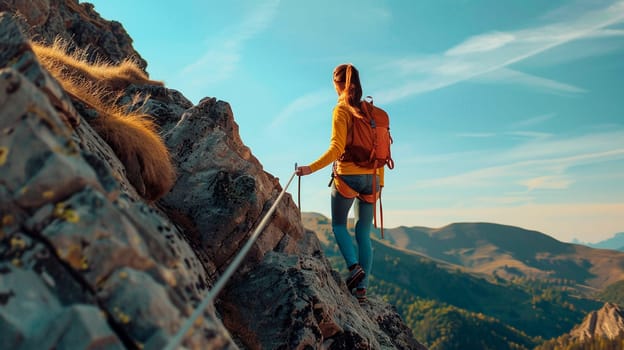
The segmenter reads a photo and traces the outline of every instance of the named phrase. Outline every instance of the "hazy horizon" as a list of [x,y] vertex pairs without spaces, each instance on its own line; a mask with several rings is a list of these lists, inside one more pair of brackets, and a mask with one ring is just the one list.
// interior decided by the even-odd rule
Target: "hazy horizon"
[[[624,0],[577,1],[437,1],[433,2],[387,1],[299,2],[238,0],[223,2],[182,1],[170,2],[99,0],[91,2],[104,19],[120,21],[134,41],[133,46],[148,62],[149,76],[182,93],[194,103],[207,96],[230,102],[243,140],[268,172],[278,177],[283,186],[292,173],[294,163],[307,164],[323,153],[329,143],[331,112],[336,100],[330,73],[337,64],[350,61],[359,69],[365,95],[370,95],[390,114],[396,170],[388,171],[383,200],[385,226],[441,227],[454,222],[493,222],[542,232],[562,241],[598,242],[624,231],[624,84]],[[302,210],[329,214],[329,167],[302,179]],[[288,191],[296,198],[296,181]]]

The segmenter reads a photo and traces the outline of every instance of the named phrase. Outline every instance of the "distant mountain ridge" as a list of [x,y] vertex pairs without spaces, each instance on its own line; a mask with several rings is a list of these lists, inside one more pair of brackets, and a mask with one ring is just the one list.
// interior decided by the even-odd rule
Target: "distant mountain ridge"
[[618,232],[614,236],[610,238],[596,243],[592,243],[582,242],[576,239],[572,243],[582,244],[594,248],[607,249],[611,249],[620,251],[624,251],[624,232]]
[[439,228],[413,227],[385,228],[385,235],[388,242],[397,247],[422,253],[434,258],[464,267],[475,273],[482,273],[509,280],[516,278],[533,278],[557,280],[569,284],[580,291],[601,290],[611,284],[624,279],[624,269],[621,265],[624,260],[624,252],[596,249],[582,245],[561,242],[543,233],[512,226],[489,223],[455,223]]
[[[506,280],[512,280],[517,278],[549,280],[566,285],[584,294],[589,294],[603,290],[610,285],[624,279],[624,252],[588,247],[584,245],[562,242],[546,234],[540,232],[502,224],[475,222],[477,223],[454,223],[440,228],[410,227],[385,228],[385,242],[397,248],[415,252],[479,275],[485,275]],[[329,219],[318,213],[303,213],[302,219],[306,227],[318,233],[322,244],[327,244],[334,241]],[[318,223],[327,224],[323,227],[319,227]]]

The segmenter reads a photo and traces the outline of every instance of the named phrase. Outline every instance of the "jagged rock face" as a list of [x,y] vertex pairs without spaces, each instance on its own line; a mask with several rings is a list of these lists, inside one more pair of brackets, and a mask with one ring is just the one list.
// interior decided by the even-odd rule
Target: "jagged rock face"
[[[277,180],[262,170],[262,166],[240,139],[229,104],[208,97],[185,112],[175,127],[165,135],[165,140],[178,164],[178,179],[170,194],[162,200],[163,207],[182,225],[197,249],[220,270],[233,256],[226,252],[237,252],[282,189]],[[298,212],[289,197],[280,202],[274,218],[264,231],[251,253],[250,262],[259,262],[265,252],[272,250],[283,240],[283,251],[294,252],[291,242],[300,239],[303,231]]]
[[22,21],[21,26],[26,35],[36,40],[51,43],[57,38],[61,38],[82,48],[89,47],[94,49],[90,53],[91,60],[98,56],[109,60],[113,63],[118,63],[126,58],[134,57],[142,68],[146,69],[147,63],[132,47],[132,40],[119,22],[103,20],[90,3],[79,4],[78,0],[1,0],[0,5],[0,11],[6,11],[17,14]]
[[[178,92],[161,86],[128,86],[125,99],[141,91],[148,100],[137,102],[156,118],[178,169],[178,179],[172,191],[155,205],[144,203],[126,177],[124,166],[89,124],[92,112],[78,101],[70,99],[51,76],[40,66],[11,14],[0,14],[0,223],[0,348],[88,348],[96,345],[111,348],[161,348],[169,342],[243,244],[282,189],[278,180],[266,172],[241,140],[229,104],[209,97],[194,106]],[[237,349],[236,342],[250,348],[271,348],[282,343],[286,348],[314,348],[347,349],[356,348],[421,349],[392,307],[373,297],[369,306],[361,309],[322,255],[316,235],[303,231],[298,211],[291,198],[286,195],[241,268],[219,296],[216,309],[211,304],[192,333],[184,338],[184,346],[195,349]],[[61,0],[34,2],[22,24],[41,25],[50,22],[52,8],[67,9],[69,18],[82,18],[89,6]],[[14,9],[22,3],[3,1],[4,8]],[[280,293],[276,300],[270,292],[273,288]]]
[[594,311],[587,315],[583,322],[572,330],[570,334],[571,337],[582,341],[601,337],[605,337],[610,339],[614,339],[624,332],[624,311],[618,305],[611,303],[606,303],[600,310]]
[[225,326],[240,338],[241,342],[249,349],[302,349],[311,348],[334,349],[426,349],[412,338],[411,332],[400,320],[396,312],[391,307],[373,296],[366,305],[360,306],[355,298],[349,294],[338,273],[332,270],[323,255],[321,247],[315,233],[308,231],[299,245],[302,253],[296,255],[273,252],[268,253],[260,264],[248,273],[231,282],[231,286],[219,305]]
[[[123,183],[130,188],[121,171],[113,169],[120,166],[114,155],[76,111],[64,105],[69,99],[38,63],[10,16],[4,13],[0,15],[0,67],[7,67],[0,71],[0,348],[71,348],[104,344],[112,348],[163,347],[212,283],[196,255],[175,225],[157,210],[138,200],[136,194],[124,191]],[[197,347],[209,347],[215,344],[233,344],[228,333],[214,314],[208,311],[203,329],[215,337],[205,337],[201,331],[186,343]]]

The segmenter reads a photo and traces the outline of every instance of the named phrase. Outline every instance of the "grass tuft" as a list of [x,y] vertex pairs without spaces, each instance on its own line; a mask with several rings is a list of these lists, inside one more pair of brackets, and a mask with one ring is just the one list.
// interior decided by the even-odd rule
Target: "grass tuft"
[[158,127],[151,116],[140,111],[131,111],[125,106],[118,105],[117,101],[129,85],[156,85],[163,86],[162,82],[150,80],[145,72],[133,60],[126,60],[116,66],[101,60],[91,63],[86,60],[87,54],[85,50],[78,50],[68,53],[68,44],[57,39],[51,46],[34,42],[31,45],[40,62],[60,83],[69,94],[97,112],[98,116],[89,123],[110,146],[124,165],[130,182],[145,199],[152,201],[164,196],[174,184],[176,176],[169,152],[158,132]]

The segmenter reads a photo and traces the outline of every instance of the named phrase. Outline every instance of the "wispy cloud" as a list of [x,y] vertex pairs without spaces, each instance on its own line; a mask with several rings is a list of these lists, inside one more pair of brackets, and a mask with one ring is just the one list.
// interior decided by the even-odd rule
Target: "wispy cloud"
[[510,43],[514,42],[516,38],[512,33],[498,32],[492,32],[494,33],[481,34],[468,39],[461,44],[450,49],[444,54],[447,56],[462,56],[476,53],[487,52],[498,49]]
[[624,139],[624,131],[594,134],[565,139],[539,138],[506,150],[492,151],[474,160],[476,169],[449,176],[418,181],[414,188],[476,188],[480,186],[490,186],[502,184],[507,187],[522,186],[527,190],[544,189],[566,189],[574,180],[568,173],[571,168],[578,166],[624,159],[624,147],[620,140]]
[[540,189],[567,189],[574,181],[564,176],[539,176],[520,182],[530,191]]
[[549,114],[544,114],[536,116],[531,117],[514,123],[510,126],[514,129],[532,126],[540,124],[552,119],[556,116],[555,115],[554,113],[547,113]]
[[280,0],[275,0],[266,2],[254,9],[240,22],[228,28],[216,37],[211,39],[208,44],[209,48],[204,54],[192,63],[184,67],[181,72],[190,82],[190,86],[202,86],[211,85],[228,79],[237,68],[240,62],[245,43],[250,40],[268,27],[275,16],[279,5]]
[[457,134],[458,137],[473,138],[490,138],[496,136],[496,134],[494,133],[484,132],[478,133],[480,132],[474,132],[470,133],[461,133]]
[[531,139],[543,139],[553,137],[553,134],[541,132],[529,131],[512,131],[514,132],[509,132],[505,134],[511,136],[518,138]]
[[501,83],[500,75],[511,76],[516,82],[561,92],[575,93],[584,92],[582,88],[538,77],[506,68],[511,65],[529,59],[546,51],[583,38],[619,35],[621,30],[609,29],[612,25],[624,22],[624,1],[618,1],[609,6],[574,14],[550,24],[511,32],[500,32],[486,33],[468,38],[462,43],[438,55],[397,60],[388,64],[382,74],[386,75],[400,72],[396,79],[405,83],[377,94],[379,100],[387,103],[417,94],[443,88],[461,82],[479,77],[489,74],[490,81]]
[[502,196],[496,197],[480,197],[474,198],[475,202],[480,203],[480,205],[500,205],[504,206],[515,205],[530,203],[534,201],[534,197],[528,195],[524,194],[506,194]]
[[600,38],[619,37],[624,36],[624,29],[601,29],[603,30],[598,30],[589,35],[588,34],[588,38]]
[[307,111],[321,105],[328,105],[331,101],[336,99],[335,94],[329,89],[323,89],[318,91],[312,92],[297,98],[290,103],[280,111],[270,124],[268,128],[272,129],[278,127],[288,122],[288,120],[298,115],[302,115]]
[[573,160],[588,154],[610,154],[615,151],[615,155],[624,150],[624,145],[621,140],[624,140],[624,130],[621,129],[613,131],[591,133],[572,137],[554,137],[534,139],[507,150],[502,150],[498,153],[498,157],[491,159],[498,162],[522,160],[547,159],[553,158]]
[[507,68],[502,68],[486,73],[480,76],[476,76],[474,80],[479,82],[505,84],[513,84],[524,85],[540,89],[547,92],[558,93],[573,94],[584,93],[586,90],[576,86],[529,74]]
[[552,134],[540,132],[528,131],[514,131],[510,132],[502,132],[498,133],[492,132],[464,132],[455,134],[457,137],[482,139],[498,137],[513,137],[525,139],[542,139],[552,137]]

